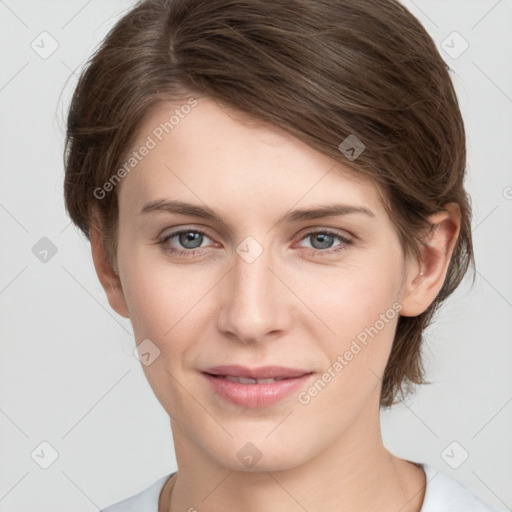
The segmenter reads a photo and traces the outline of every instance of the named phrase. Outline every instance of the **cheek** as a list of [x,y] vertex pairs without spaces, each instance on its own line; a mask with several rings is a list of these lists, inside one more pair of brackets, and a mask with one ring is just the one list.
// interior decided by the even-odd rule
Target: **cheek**
[[124,269],[123,289],[137,343],[146,338],[150,339],[164,352],[171,350],[175,353],[183,350],[188,338],[194,337],[193,332],[199,328],[194,321],[204,306],[203,301],[209,290],[214,286],[216,281],[207,268],[198,268],[192,271],[190,266],[173,264],[165,260],[155,247],[143,248],[136,248],[128,254],[119,251],[120,263]]
[[329,329],[327,336],[316,337],[323,351],[328,357],[330,365],[336,365],[330,372],[335,374],[338,385],[331,386],[331,393],[342,393],[349,401],[355,385],[362,390],[366,387],[368,391],[378,383],[378,377],[382,375],[390,353],[401,306],[398,300],[400,296],[402,263],[400,252],[382,257],[367,259],[364,264],[339,269],[320,279],[316,279],[314,289],[310,281],[304,282],[303,289],[307,297],[305,301]]
[[351,290],[355,293],[350,294],[348,289],[342,292],[334,293],[326,303],[330,309],[323,310],[323,320],[337,334],[323,337],[316,336],[320,350],[327,356],[325,366],[311,386],[301,391],[297,399],[308,415],[316,417],[327,431],[343,431],[352,419],[357,417],[368,403],[377,403],[381,388],[383,375],[388,361],[401,306],[394,298],[391,285],[386,291],[383,287],[378,294],[374,288]]
[[155,260],[150,251],[134,250],[124,261],[124,278],[123,287],[137,345],[148,338],[158,349],[158,356],[148,365],[142,365],[146,378],[156,396],[164,408],[175,418],[191,407],[179,383],[183,381],[183,371],[186,366],[195,342],[201,338],[202,324],[198,323],[198,315],[202,315],[204,305],[201,300],[209,289],[202,277],[195,275],[191,280],[191,273],[165,262]]
[[315,275],[314,280],[303,280],[302,290],[307,303],[322,320],[335,332],[336,336],[344,339],[355,335],[364,328],[372,326],[379,318],[381,314],[385,314],[400,297],[402,271],[400,255],[389,255],[382,257],[371,257],[352,265],[331,270],[323,275]]

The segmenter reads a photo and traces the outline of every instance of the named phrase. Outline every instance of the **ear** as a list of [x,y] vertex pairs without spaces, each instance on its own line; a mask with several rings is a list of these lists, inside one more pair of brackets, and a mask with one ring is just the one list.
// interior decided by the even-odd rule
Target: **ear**
[[92,256],[96,272],[102,286],[105,291],[109,303],[113,310],[125,318],[129,318],[128,309],[125,300],[119,276],[117,272],[108,260],[103,239],[103,229],[100,217],[96,208],[93,208],[89,230],[89,238],[91,245]]
[[417,316],[424,312],[435,299],[444,283],[453,251],[459,235],[461,218],[460,209],[457,203],[449,203],[444,206],[445,210],[428,217],[433,227],[425,238],[420,257],[417,261],[409,261],[407,265],[405,283],[401,302],[402,308],[400,312],[401,316]]

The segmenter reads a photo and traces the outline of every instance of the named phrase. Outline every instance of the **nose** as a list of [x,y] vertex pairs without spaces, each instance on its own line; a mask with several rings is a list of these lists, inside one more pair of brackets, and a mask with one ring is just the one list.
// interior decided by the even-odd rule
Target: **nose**
[[293,301],[293,295],[283,282],[285,277],[280,275],[279,266],[269,250],[265,249],[254,259],[256,249],[253,244],[249,251],[243,251],[244,247],[241,243],[240,252],[234,253],[234,260],[232,269],[223,280],[222,284],[220,305],[217,318],[218,328],[224,335],[245,343],[262,342],[271,338],[275,338],[287,331],[291,324]]

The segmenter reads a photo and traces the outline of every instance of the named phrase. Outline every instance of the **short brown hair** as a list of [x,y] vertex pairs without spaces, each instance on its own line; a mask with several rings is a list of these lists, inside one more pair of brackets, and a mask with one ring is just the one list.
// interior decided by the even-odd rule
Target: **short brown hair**
[[[116,260],[118,212],[117,189],[99,199],[92,193],[112,177],[130,147],[145,116],[164,101],[176,101],[191,93],[207,96],[243,114],[283,128],[312,147],[370,178],[383,192],[383,202],[398,231],[405,252],[417,254],[428,215],[441,211],[448,202],[457,202],[461,212],[461,228],[444,284],[434,302],[419,317],[399,317],[395,338],[382,383],[381,406],[390,406],[412,390],[411,384],[425,383],[421,351],[424,331],[440,304],[456,289],[473,261],[470,200],[464,189],[466,158],[465,128],[448,68],[422,24],[396,0],[146,0],[139,2],[117,22],[83,70],[73,96],[68,117],[65,157],[65,204],[72,221],[88,236],[92,205],[98,208],[103,222],[105,250],[111,262]],[[340,143],[351,134],[360,138],[366,149],[356,160],[350,161],[339,150]]]

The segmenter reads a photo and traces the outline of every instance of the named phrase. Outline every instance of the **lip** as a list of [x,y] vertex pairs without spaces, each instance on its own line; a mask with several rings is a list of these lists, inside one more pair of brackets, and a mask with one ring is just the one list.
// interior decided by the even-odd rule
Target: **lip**
[[[313,376],[313,372],[305,370],[276,366],[268,366],[256,368],[249,368],[238,365],[225,365],[206,369],[201,372],[214,392],[225,400],[240,406],[251,408],[266,407],[277,403],[299,389]],[[272,378],[281,379],[270,383],[264,383],[244,384],[227,380],[223,377],[228,376],[256,379],[265,379]]]

